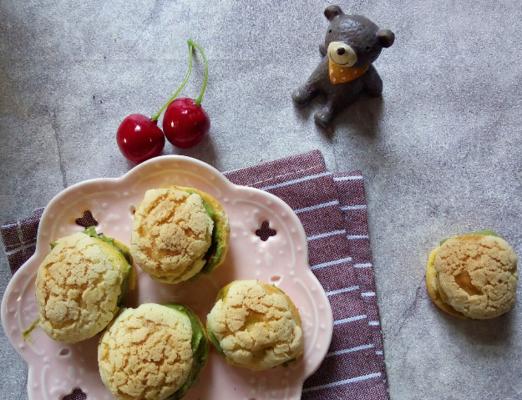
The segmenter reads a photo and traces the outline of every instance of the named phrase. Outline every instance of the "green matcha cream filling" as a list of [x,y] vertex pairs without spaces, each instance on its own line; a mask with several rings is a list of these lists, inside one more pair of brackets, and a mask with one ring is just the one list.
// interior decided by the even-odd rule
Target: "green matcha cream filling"
[[189,309],[181,305],[175,304],[169,304],[164,306],[183,314],[189,318],[191,324],[192,332],[191,346],[193,354],[193,361],[192,368],[186,381],[168,400],[178,400],[182,398],[197,379],[200,372],[204,366],[208,357],[209,348],[202,323],[196,315]]
[[211,244],[204,258],[207,262],[200,272],[209,273],[221,262],[225,249],[226,245],[224,238],[226,234],[225,230],[226,228],[226,224],[221,213],[216,211],[213,206],[202,197],[197,191],[185,190],[187,193],[200,195],[203,205],[207,213],[214,223],[211,240]]

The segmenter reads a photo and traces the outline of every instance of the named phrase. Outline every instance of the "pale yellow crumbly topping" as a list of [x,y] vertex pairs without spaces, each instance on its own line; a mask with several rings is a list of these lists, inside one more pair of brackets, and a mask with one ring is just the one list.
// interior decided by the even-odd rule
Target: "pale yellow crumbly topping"
[[434,267],[437,274],[437,280],[440,298],[458,312],[469,318],[484,319],[496,317],[510,310],[516,301],[516,289],[518,276],[517,269],[517,256],[508,243],[500,237],[471,234],[449,239],[441,245],[434,258]]
[[191,344],[192,332],[190,321],[186,315],[157,304],[142,304],[136,309],[125,309],[104,334],[98,348],[98,361],[100,374],[103,382],[117,399],[128,400],[164,400],[174,394],[186,381],[192,366],[193,360]]
[[201,197],[197,194],[190,194],[185,191],[173,188],[147,190],[144,199],[135,212],[133,228],[131,239],[131,254],[137,265],[156,279],[170,283],[175,283],[187,280],[199,272],[205,265],[204,257],[211,244],[213,222],[205,210]]
[[225,297],[217,301],[207,318],[207,325],[218,341],[228,361],[235,365],[255,370],[263,370],[277,366],[300,356],[304,350],[303,335],[299,313],[288,296],[274,286],[253,280],[235,281],[227,287]]
[[96,239],[82,233],[77,233],[70,236],[60,239],[39,267],[36,280],[36,296],[39,308],[39,324],[53,339],[64,342],[73,343],[92,337],[105,328],[113,318],[118,309],[117,303],[124,277],[120,266],[121,260],[117,259],[118,255],[103,250]]

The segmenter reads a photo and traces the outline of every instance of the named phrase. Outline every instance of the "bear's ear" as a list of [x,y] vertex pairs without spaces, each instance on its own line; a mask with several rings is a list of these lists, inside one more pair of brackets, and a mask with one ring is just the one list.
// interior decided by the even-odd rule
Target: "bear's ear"
[[394,33],[390,30],[384,29],[379,29],[376,34],[379,44],[383,47],[387,48],[391,46],[394,42],[395,37]]
[[324,12],[325,17],[330,21],[336,16],[344,14],[344,13],[340,7],[336,5],[331,5],[326,8]]

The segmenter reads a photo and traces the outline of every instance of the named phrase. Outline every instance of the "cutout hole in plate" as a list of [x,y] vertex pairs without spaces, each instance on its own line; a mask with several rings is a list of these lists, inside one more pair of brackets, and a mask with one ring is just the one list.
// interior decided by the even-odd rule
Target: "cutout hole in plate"
[[86,209],[83,213],[82,217],[78,218],[75,219],[75,223],[80,226],[87,228],[93,226],[97,226],[98,222],[94,217],[91,211]]
[[60,356],[64,357],[69,355],[70,354],[70,350],[67,348],[62,348],[59,353]]
[[260,228],[255,231],[256,236],[257,236],[263,241],[267,241],[271,236],[275,236],[278,232],[270,227],[270,223],[268,220],[264,220],[261,224]]
[[85,400],[87,399],[87,395],[79,388],[75,388],[71,393],[63,397],[62,400]]

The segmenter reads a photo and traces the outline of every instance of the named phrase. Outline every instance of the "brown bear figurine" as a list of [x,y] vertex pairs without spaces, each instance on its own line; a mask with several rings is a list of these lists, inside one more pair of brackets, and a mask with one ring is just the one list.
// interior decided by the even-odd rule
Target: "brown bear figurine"
[[291,96],[297,105],[305,105],[318,94],[325,94],[327,103],[314,115],[315,121],[319,126],[326,127],[332,121],[335,115],[347,105],[357,99],[364,90],[369,95],[375,97],[381,96],[383,87],[381,78],[372,63],[378,58],[383,47],[389,47],[393,44],[395,36],[392,31],[385,29],[379,29],[378,26],[364,16],[344,14],[340,7],[334,5],[326,8],[324,14],[329,21],[329,25],[324,44],[320,45],[319,49],[323,58],[306,83],[295,91]]

